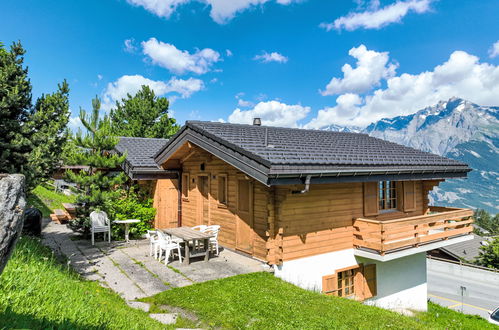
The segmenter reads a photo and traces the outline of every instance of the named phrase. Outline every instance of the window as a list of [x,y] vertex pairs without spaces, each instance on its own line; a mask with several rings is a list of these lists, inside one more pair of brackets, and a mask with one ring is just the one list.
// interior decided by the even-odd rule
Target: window
[[354,283],[355,273],[356,273],[355,269],[351,269],[349,270],[343,271],[338,273],[337,284],[338,291],[338,296],[341,297],[349,297],[354,295],[355,293],[355,288]]
[[370,264],[365,266],[362,264],[337,270],[336,273],[329,275],[322,276],[322,292],[327,295],[333,295],[341,297],[347,297],[362,301],[373,297],[377,295],[376,264]]
[[182,173],[182,196],[184,199],[188,199],[189,195],[189,175],[188,173],[184,173],[183,175]]
[[396,182],[392,181],[380,181],[379,184],[379,210],[392,210],[397,208],[397,199]]
[[219,174],[218,177],[218,200],[220,204],[228,205],[227,204],[227,175],[225,174]]

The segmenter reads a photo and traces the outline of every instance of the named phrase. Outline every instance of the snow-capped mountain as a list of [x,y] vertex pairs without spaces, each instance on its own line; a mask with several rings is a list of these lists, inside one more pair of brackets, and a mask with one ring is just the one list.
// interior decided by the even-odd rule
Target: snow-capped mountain
[[323,130],[337,132],[349,132],[358,133],[362,131],[363,129],[362,127],[356,126],[342,126],[334,124],[330,124],[332,125],[327,126],[321,129]]
[[478,208],[482,208],[492,213],[499,213],[499,190],[496,186],[499,182],[499,107],[480,106],[468,101],[458,98],[452,98],[447,101],[442,101],[435,105],[421,110],[411,115],[395,117],[390,119],[383,119],[368,126],[363,132],[376,137],[403,144],[415,148],[466,162],[474,169],[468,176],[467,180],[455,179],[446,181],[434,190],[431,196],[435,205],[445,205]]

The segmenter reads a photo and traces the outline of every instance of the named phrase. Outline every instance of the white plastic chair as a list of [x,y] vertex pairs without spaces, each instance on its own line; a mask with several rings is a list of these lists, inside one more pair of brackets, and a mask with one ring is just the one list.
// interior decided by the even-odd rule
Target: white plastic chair
[[111,233],[110,222],[107,215],[104,211],[94,211],[90,213],[91,227],[91,241],[93,246],[94,244],[94,234],[97,233],[104,233],[104,240],[106,240],[106,233],[108,237],[108,241],[110,244],[111,238]]
[[157,231],[158,238],[158,242],[155,248],[159,249],[158,261],[159,259],[160,261],[164,250],[165,252],[165,264],[166,266],[170,257],[170,256],[174,250],[177,250],[179,258],[179,261],[182,262],[180,244],[176,243],[173,242],[171,237],[164,234],[160,231]]
[[191,227],[191,229],[196,230],[203,232],[205,231],[208,226],[206,225],[196,225],[198,226]]
[[155,231],[147,230],[146,234],[145,235],[148,240],[149,238],[150,251],[149,256],[152,256],[153,254],[153,249],[154,251],[154,257],[156,258],[157,251],[156,246],[158,242],[157,233],[157,231]]
[[210,249],[211,249],[213,245],[216,247],[216,253],[217,257],[219,255],[219,251],[218,236],[220,229],[220,225],[214,225],[210,226],[207,226],[207,227],[204,232],[210,233],[214,234],[212,235],[214,236],[209,239]]

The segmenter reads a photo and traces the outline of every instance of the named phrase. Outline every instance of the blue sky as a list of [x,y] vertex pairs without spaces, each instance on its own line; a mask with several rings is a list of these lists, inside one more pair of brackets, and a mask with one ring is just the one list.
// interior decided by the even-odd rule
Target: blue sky
[[89,108],[93,97],[97,95],[103,99],[105,109],[109,109],[115,100],[145,84],[171,99],[171,109],[180,123],[190,119],[248,122],[255,116],[262,117],[264,124],[313,128],[323,128],[331,124],[363,126],[374,120],[409,113],[453,96],[462,97],[483,105],[499,105],[499,2],[495,0],[392,0],[388,1],[248,0],[108,0],[67,1],[3,0],[0,6],[0,41],[7,45],[19,39],[24,45],[35,97],[55,90],[57,83],[67,78],[71,89],[70,100],[74,119],[80,107]]

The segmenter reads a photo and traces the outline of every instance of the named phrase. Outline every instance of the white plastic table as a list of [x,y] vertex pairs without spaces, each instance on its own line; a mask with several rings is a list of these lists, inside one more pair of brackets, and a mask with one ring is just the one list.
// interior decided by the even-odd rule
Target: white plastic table
[[129,241],[129,224],[133,223],[137,223],[141,221],[137,219],[128,219],[126,220],[115,220],[114,223],[120,224],[124,224],[125,226],[125,242],[128,243]]

